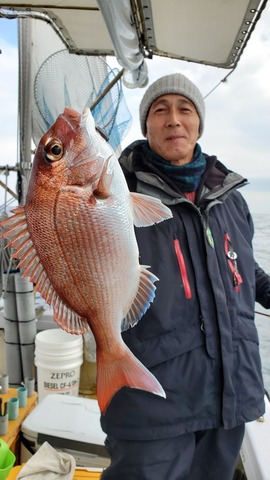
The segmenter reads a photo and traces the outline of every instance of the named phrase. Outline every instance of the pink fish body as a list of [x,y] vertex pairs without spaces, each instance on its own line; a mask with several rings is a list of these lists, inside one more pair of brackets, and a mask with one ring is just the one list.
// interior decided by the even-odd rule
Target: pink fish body
[[9,245],[14,249],[14,258],[20,259],[19,267],[23,269],[23,276],[29,276],[36,289],[53,308],[55,321],[65,330],[71,333],[82,334],[91,328],[97,345],[97,395],[100,408],[103,414],[114,394],[123,386],[142,389],[165,397],[165,393],[157,380],[130,351],[122,340],[121,331],[136,324],[154,299],[156,277],[144,266],[139,265],[139,254],[133,226],[147,226],[171,217],[171,211],[157,199],[143,195],[129,192],[124,176],[112,149],[96,130],[93,118],[89,110],[81,114],[67,108],[41,140],[35,156],[25,205],[16,208],[13,215],[2,223],[6,230],[3,236],[10,239]]

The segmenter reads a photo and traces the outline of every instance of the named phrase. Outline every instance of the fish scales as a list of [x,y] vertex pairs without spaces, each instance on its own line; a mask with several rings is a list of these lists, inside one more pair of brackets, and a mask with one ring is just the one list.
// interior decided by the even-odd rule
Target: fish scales
[[[80,268],[84,278],[80,278],[80,288],[87,290],[81,295],[88,295],[91,291],[91,297],[80,300],[80,306],[83,304],[87,311],[80,311],[81,316],[94,311],[94,301],[99,311],[94,314],[108,318],[108,312],[103,311],[107,304],[109,309],[113,306],[104,300],[109,296],[111,297],[111,303],[117,305],[122,304],[123,300],[119,297],[117,303],[113,300],[112,295],[120,297],[123,293],[123,278],[127,278],[128,272],[126,262],[120,262],[118,258],[123,255],[127,256],[131,254],[130,247],[130,240],[128,237],[128,232],[119,231],[113,213],[112,208],[109,208],[109,214],[103,215],[92,215],[89,211],[89,206],[81,202],[80,207],[75,211],[76,225],[70,230],[69,234],[63,235],[63,244],[62,248],[63,252],[70,249],[77,243],[81,248],[75,251],[69,260],[69,268],[73,273],[76,268]],[[66,212],[70,214],[71,210],[69,202],[69,198],[63,198],[62,201],[58,201],[57,212],[57,230],[62,232],[68,223]],[[119,278],[117,288],[113,290],[113,284],[116,276]],[[115,250],[115,245],[117,245],[117,253]],[[94,226],[97,220],[97,228]],[[134,261],[134,266],[137,266]]]
[[82,334],[90,328],[94,335],[97,347],[97,393],[100,409],[103,414],[115,393],[124,386],[141,389],[165,397],[165,392],[157,380],[132,353],[122,340],[121,331],[137,324],[154,298],[156,277],[148,268],[139,264],[139,253],[133,226],[147,226],[171,218],[171,211],[156,198],[129,192],[124,176],[112,149],[96,130],[93,118],[89,110],[80,114],[71,109],[66,108],[46,134],[42,137],[34,159],[25,205],[17,207],[11,217],[1,223],[5,230],[2,236],[10,239],[9,246],[14,249],[14,257],[20,259],[19,266],[35,285],[36,289],[53,308],[55,321],[68,332]]

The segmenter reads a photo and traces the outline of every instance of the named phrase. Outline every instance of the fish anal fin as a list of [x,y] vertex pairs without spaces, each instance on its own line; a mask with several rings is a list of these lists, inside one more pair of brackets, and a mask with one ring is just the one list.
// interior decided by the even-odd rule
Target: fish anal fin
[[155,296],[155,292],[156,288],[154,284],[158,279],[153,273],[148,270],[149,267],[141,265],[140,268],[140,278],[139,287],[135,298],[126,316],[122,321],[121,327],[122,331],[126,330],[131,327],[135,326],[142,317],[153,301]]
[[116,392],[125,386],[131,388],[143,390],[157,395],[166,398],[166,395],[161,385],[153,374],[126,348],[123,354],[113,358],[107,354],[97,351],[97,397],[100,410],[103,415]]
[[150,226],[156,223],[159,223],[164,220],[172,218],[172,214],[170,209],[162,203],[159,199],[139,193],[131,192],[130,195],[131,195],[133,210],[133,221],[135,226],[138,227]]
[[53,285],[50,280],[45,270],[43,268],[41,263],[38,268],[35,268],[36,275],[34,274],[30,276],[30,280],[35,284],[36,282],[38,288],[35,288],[35,291],[39,291],[40,294],[45,301],[49,305],[53,308],[53,316],[55,321],[61,328],[69,333],[76,334],[84,334],[89,328],[88,322],[86,318],[82,317],[75,312],[64,303],[61,298],[55,290]]
[[90,328],[86,318],[82,317],[65,305],[61,299],[58,303],[56,298],[57,307],[53,308],[54,312],[54,319],[61,328],[69,333],[78,335],[86,333]]

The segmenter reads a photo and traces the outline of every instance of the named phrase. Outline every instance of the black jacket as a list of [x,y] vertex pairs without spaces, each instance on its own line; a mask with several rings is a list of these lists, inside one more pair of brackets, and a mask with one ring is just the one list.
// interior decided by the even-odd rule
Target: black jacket
[[144,158],[140,141],[134,143],[124,151],[120,159],[130,190],[156,196],[172,209],[173,218],[150,227],[136,229],[141,264],[150,265],[152,272],[159,278],[155,300],[138,325],[123,333],[124,340],[133,352],[159,380],[167,395],[165,399],[140,390],[124,388],[117,392],[101,421],[104,431],[119,438],[136,439],[161,438],[186,432],[219,427],[232,428],[242,423],[256,419],[264,413],[264,394],[257,332],[254,322],[255,299],[266,308],[270,308],[270,278],[255,262],[252,248],[253,224],[246,202],[237,189],[247,183],[244,178],[228,169],[214,157],[206,156],[207,167],[197,191],[195,205],[191,202],[164,176],[159,172]]

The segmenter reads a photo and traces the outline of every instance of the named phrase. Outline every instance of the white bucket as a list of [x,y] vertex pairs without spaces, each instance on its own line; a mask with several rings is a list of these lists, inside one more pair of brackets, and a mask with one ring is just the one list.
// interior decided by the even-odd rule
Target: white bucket
[[37,373],[38,397],[40,402],[46,395],[57,393],[67,395],[78,396],[79,392],[80,374],[80,370],[83,360],[83,341],[81,335],[73,335],[68,333],[61,329],[44,330],[36,335],[35,344],[35,364],[37,368]]

